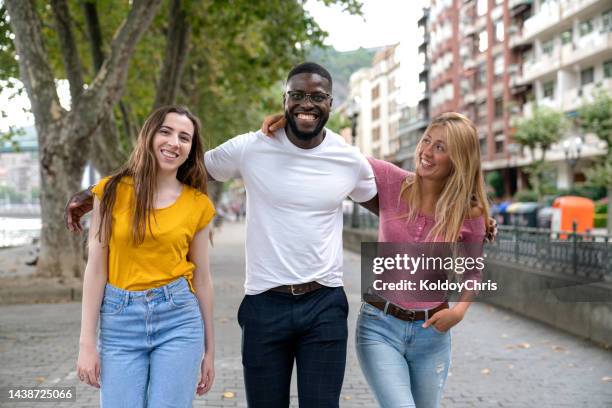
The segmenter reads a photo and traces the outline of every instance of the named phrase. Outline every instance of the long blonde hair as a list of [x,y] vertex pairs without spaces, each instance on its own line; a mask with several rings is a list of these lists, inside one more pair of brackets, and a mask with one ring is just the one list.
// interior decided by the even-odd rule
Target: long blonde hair
[[[480,146],[476,129],[472,121],[462,114],[451,112],[441,114],[434,118],[423,134],[428,135],[433,128],[441,128],[444,132],[449,155],[452,165],[451,172],[446,180],[440,196],[435,207],[435,223],[426,240],[434,240],[446,242],[456,242],[459,238],[461,228],[465,219],[469,218],[471,208],[477,206],[481,209],[486,223],[489,216],[488,204],[481,165]],[[422,178],[417,171],[414,178],[405,180],[402,186],[399,199],[406,202],[409,208],[408,219],[415,219],[420,209],[422,193]],[[415,168],[420,167],[420,155],[422,144],[422,139],[417,146],[415,156]]]
[[133,178],[135,194],[135,204],[132,210],[132,239],[135,246],[143,243],[145,237],[147,226],[152,234],[150,219],[153,214],[154,200],[156,190],[157,164],[153,147],[153,140],[163,123],[167,114],[174,113],[185,116],[192,122],[194,129],[191,149],[186,160],[178,169],[177,178],[180,182],[206,194],[207,186],[207,177],[204,165],[204,149],[200,134],[201,125],[199,119],[183,106],[171,105],[158,108],[148,117],[139,133],[136,146],[127,162],[111,176],[105,187],[100,207],[101,217],[97,237],[101,243],[104,235],[106,245],[111,235],[112,223],[112,211],[115,203],[117,187],[122,178],[128,176]]

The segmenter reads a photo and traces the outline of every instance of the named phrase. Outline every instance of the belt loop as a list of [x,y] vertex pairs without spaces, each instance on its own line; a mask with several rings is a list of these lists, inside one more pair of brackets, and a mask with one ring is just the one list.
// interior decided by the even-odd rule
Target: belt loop
[[425,320],[426,322],[429,318],[429,311],[428,309],[424,311],[425,313]]
[[164,287],[163,285],[164,297],[165,295],[165,300],[168,301],[170,297],[168,287],[166,284]]
[[385,306],[383,312],[386,316],[388,309],[388,308],[390,304],[390,302],[388,301],[386,301]]
[[129,304],[130,294],[128,291],[125,291],[124,294],[123,305],[124,307],[128,305]]

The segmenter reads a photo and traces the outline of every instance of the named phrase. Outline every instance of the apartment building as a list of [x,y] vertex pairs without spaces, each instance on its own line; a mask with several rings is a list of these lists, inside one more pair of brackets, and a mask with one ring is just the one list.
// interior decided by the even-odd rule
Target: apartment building
[[415,90],[409,89],[410,79],[402,68],[411,62],[406,51],[406,46],[399,43],[381,49],[374,55],[371,67],[360,69],[351,75],[349,85],[350,89],[346,104],[338,108],[346,117],[352,116],[351,109],[357,109],[356,144],[364,154],[387,160],[399,164],[400,139],[399,128],[402,109],[407,103],[406,94]]
[[403,106],[401,110],[398,128],[400,143],[400,149],[397,155],[397,161],[404,169],[414,170],[414,154],[417,144],[426,128],[430,120],[430,97],[429,74],[430,69],[429,52],[429,46],[430,34],[428,28],[429,12],[429,8],[424,8],[421,15],[418,20],[418,50],[417,71],[419,74],[419,79],[417,91],[418,95],[418,101],[416,107],[408,106]]
[[355,128],[356,135],[354,143],[365,156],[372,156],[371,118],[372,111],[370,74],[371,68],[362,68],[351,75],[349,82],[349,95],[345,103],[337,109],[345,116],[352,120],[352,115],[357,121]]
[[[592,101],[597,88],[602,87],[612,94],[612,2],[605,0],[552,0],[520,1],[510,1],[515,13],[511,14],[509,43],[512,51],[513,63],[510,67],[510,82],[513,95],[513,112],[526,117],[530,116],[534,105],[547,106],[564,112],[569,119],[574,118],[580,105]],[[557,186],[566,189],[575,182],[584,181],[583,170],[589,167],[596,156],[603,154],[605,145],[595,137],[581,134],[574,126],[568,133],[568,138],[554,146],[547,155],[549,161],[555,165]],[[571,140],[580,140],[580,159],[576,164],[566,159]],[[525,164],[529,160],[524,158],[519,164]]]
[[[612,91],[612,3],[608,0],[432,0],[427,25],[430,36],[427,53],[429,62],[430,112],[432,117],[446,111],[461,111],[475,122],[479,134],[484,171],[501,171],[507,196],[526,186],[527,179],[521,168],[529,164],[532,159],[512,141],[513,126],[516,120],[531,114],[534,104],[548,106],[564,111],[569,118],[575,117],[579,105],[592,99],[594,90],[600,86]],[[594,157],[602,153],[602,144],[595,138],[583,135],[574,127],[568,132],[566,140],[553,147],[547,154],[547,160],[554,164],[558,188],[568,187],[575,181],[585,180],[581,170],[590,165]],[[567,159],[573,142],[580,139],[580,159],[576,165]]]

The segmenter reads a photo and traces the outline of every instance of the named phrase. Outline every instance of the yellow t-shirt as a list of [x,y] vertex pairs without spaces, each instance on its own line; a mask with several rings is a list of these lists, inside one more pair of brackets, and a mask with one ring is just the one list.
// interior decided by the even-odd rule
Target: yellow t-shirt
[[[132,177],[124,177],[117,185],[116,198],[112,214],[112,229],[109,243],[108,266],[108,283],[124,290],[138,291],[163,286],[180,277],[185,277],[194,291],[191,283],[195,266],[187,257],[195,233],[206,226],[215,214],[214,206],[208,196],[185,184],[178,199],[168,207],[154,210],[150,217],[153,236],[147,227],[143,243],[137,246],[133,244],[131,222],[135,196]],[[101,200],[105,186],[109,179],[104,177],[91,191]]]

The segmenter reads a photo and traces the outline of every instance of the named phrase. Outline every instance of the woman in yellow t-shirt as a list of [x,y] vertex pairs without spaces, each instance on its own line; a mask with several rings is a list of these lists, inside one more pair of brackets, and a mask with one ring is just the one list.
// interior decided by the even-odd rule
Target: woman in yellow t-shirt
[[[194,393],[201,395],[211,388],[214,376],[213,291],[208,258],[208,225],[216,212],[206,193],[206,178],[199,120],[184,107],[166,106],[153,112],[141,129],[135,149],[125,165],[94,187],[94,206],[89,238],[89,256],[84,276],[81,335],[77,371],[80,380],[101,389],[101,405],[105,407],[154,407],[158,406],[191,407]],[[101,324],[97,335],[98,318]]]

